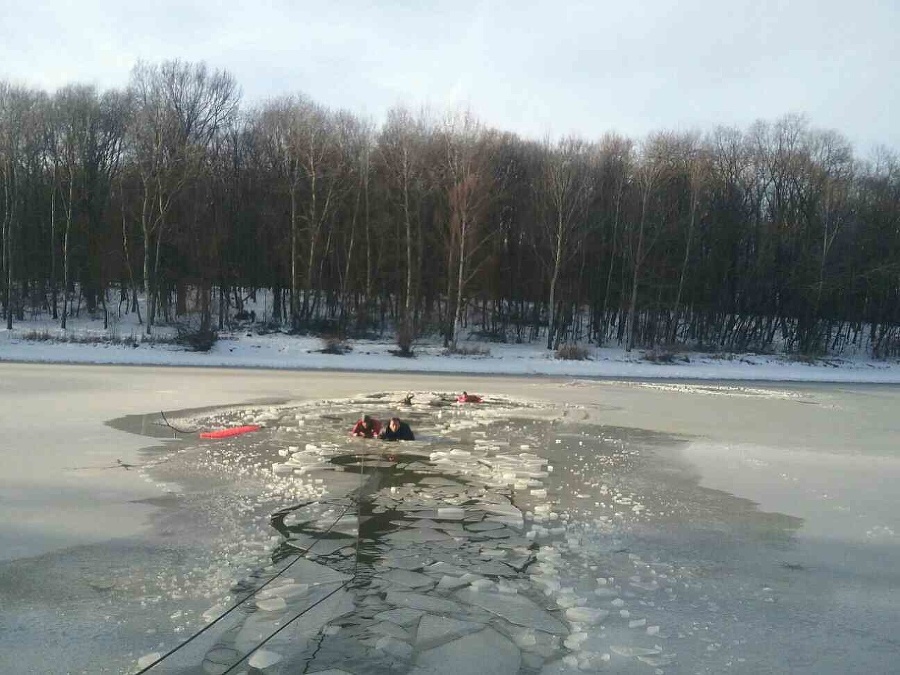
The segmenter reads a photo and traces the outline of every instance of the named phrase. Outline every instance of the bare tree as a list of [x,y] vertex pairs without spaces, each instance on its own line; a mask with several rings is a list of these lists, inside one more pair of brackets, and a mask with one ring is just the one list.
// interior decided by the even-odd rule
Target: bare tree
[[147,334],[151,333],[159,291],[158,285],[162,244],[166,236],[175,202],[187,184],[197,176],[202,167],[205,149],[215,134],[236,114],[239,94],[234,78],[225,71],[209,72],[204,64],[193,64],[176,61],[167,61],[158,66],[139,63],[132,71],[130,92],[134,100],[135,110],[128,132],[130,157],[137,171],[141,186],[140,219],[144,242],[143,280],[147,298]]
[[403,230],[405,275],[401,323],[401,329],[410,337],[414,331],[413,320],[416,295],[417,264],[414,253],[421,238],[420,206],[427,189],[425,177],[427,142],[433,132],[432,125],[424,113],[416,118],[405,108],[395,108],[390,111],[378,140],[379,163],[387,178],[388,198],[393,206],[399,209]]
[[[70,254],[75,219],[80,217],[87,240],[94,234],[91,230],[100,228],[101,213],[107,201],[113,172],[117,167],[121,155],[124,127],[125,102],[115,91],[100,96],[92,86],[68,86],[58,91],[52,101],[53,112],[50,153],[53,169],[52,195],[59,195],[64,215],[62,253],[63,279],[63,303],[60,327],[65,330],[69,311],[69,292],[72,284]],[[55,198],[51,198],[51,230],[55,232]],[[86,270],[82,275],[82,287],[86,286]]]
[[456,349],[462,322],[465,315],[468,285],[485,260],[475,261],[484,246],[497,232],[496,224],[487,223],[488,206],[496,199],[504,181],[503,168],[497,166],[495,157],[497,147],[495,135],[485,129],[467,112],[450,114],[445,121],[441,134],[444,146],[445,156],[441,182],[445,193],[448,211],[447,223],[448,243],[448,283],[447,304],[451,312],[446,323],[449,329],[445,334],[445,341]]
[[[346,165],[352,180],[353,203],[345,255],[345,263],[341,279],[341,313],[349,310],[351,281],[354,275],[354,265],[357,242],[361,238],[365,256],[365,271],[363,287],[365,306],[368,308],[372,290],[373,257],[372,252],[372,238],[370,218],[370,184],[372,172],[371,159],[374,146],[374,132],[371,123],[358,120],[347,114],[341,114],[338,119],[347,157]],[[357,231],[362,220],[362,236]],[[365,316],[366,321],[372,317]]]
[[557,306],[559,285],[562,273],[577,251],[579,241],[585,230],[587,209],[597,187],[595,172],[598,154],[594,146],[576,138],[568,137],[554,145],[546,140],[544,161],[540,176],[534,187],[541,220],[538,239],[536,243],[538,255],[548,269],[549,281],[547,349],[558,347],[559,333]]
[[609,259],[600,316],[606,317],[609,306],[616,260],[620,257],[620,252],[622,235],[621,230],[623,213],[625,208],[626,192],[633,178],[634,162],[632,141],[617,135],[607,135],[601,142],[601,174],[608,185],[606,190],[607,198],[611,200],[607,216],[609,222]]
[[41,109],[45,98],[41,93],[19,86],[13,86],[0,81],[0,191],[0,210],[2,226],[0,241],[2,249],[0,282],[4,291],[3,302],[8,331],[13,328],[13,315],[21,313],[22,299],[13,295],[17,274],[18,237],[21,226],[21,207],[27,186],[26,177],[27,166],[40,165],[39,157],[44,147],[45,135],[42,130]]
[[709,164],[709,154],[697,134],[686,134],[676,139],[674,161],[677,169],[687,181],[688,198],[684,252],[681,264],[678,285],[672,313],[672,324],[669,340],[674,344],[681,321],[681,308],[687,274],[689,267],[697,222],[700,215],[702,201],[708,188]]
[[658,212],[651,202],[657,196],[656,192],[664,167],[662,160],[665,153],[668,139],[663,133],[648,139],[643,148],[636,175],[640,201],[637,219],[637,223],[631,222],[628,231],[628,250],[632,271],[629,302],[625,325],[625,345],[627,353],[633,349],[635,342],[635,328],[639,287],[644,264],[648,254],[656,240],[662,226]]

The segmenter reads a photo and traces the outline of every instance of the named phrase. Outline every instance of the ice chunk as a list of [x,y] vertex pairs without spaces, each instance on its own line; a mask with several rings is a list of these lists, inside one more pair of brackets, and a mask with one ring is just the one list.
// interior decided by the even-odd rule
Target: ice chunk
[[494,530],[505,529],[505,527],[502,523],[487,521],[482,521],[474,524],[466,525],[465,529],[471,532],[485,532]]
[[387,602],[398,607],[404,607],[423,610],[428,612],[445,613],[451,613],[463,611],[460,605],[452,601],[427,595],[409,592],[389,591],[386,595]]
[[277,663],[282,660],[282,656],[278,653],[263,649],[260,649],[253,654],[248,661],[248,665],[254,668],[262,670]]
[[153,663],[160,659],[162,653],[158,652],[153,652],[147,654],[143,656],[138,659],[137,664],[139,669],[143,669],[149,666]]
[[462,520],[465,516],[465,509],[458,507],[439,507],[437,510],[437,519],[442,520]]
[[568,631],[564,624],[524,596],[492,593],[481,593],[467,589],[456,592],[455,597],[460,601],[478,606],[505,619],[514,624],[531,628],[558,635],[567,635]]
[[519,672],[521,665],[521,655],[519,650],[510,640],[491,628],[486,628],[421,653],[410,671],[410,675],[457,675],[461,673],[478,673],[482,675],[514,675]]
[[587,607],[571,607],[566,610],[565,615],[567,620],[575,622],[591,623],[591,624],[600,622],[609,616],[609,610]]
[[436,590],[440,592],[448,593],[459,588],[467,585],[467,582],[459,578],[444,575],[436,586]]
[[615,653],[627,657],[637,657],[657,655],[662,654],[662,649],[658,648],[659,647],[648,648],[632,646],[626,646],[612,645],[611,650]]
[[393,637],[400,640],[409,641],[411,637],[410,633],[405,629],[396,623],[389,621],[383,621],[370,627],[370,631],[381,635]]
[[636,659],[646,664],[656,668],[669,665],[675,661],[675,654],[660,654],[658,655],[638,655]]
[[413,653],[413,648],[406,642],[390,636],[386,636],[377,640],[375,644],[376,649],[383,651],[396,657],[404,659],[409,657]]
[[507,551],[503,549],[491,548],[483,548],[480,552],[480,556],[484,558],[503,558],[507,556]]
[[374,618],[383,621],[388,621],[396,624],[405,625],[410,625],[416,622],[425,613],[421,610],[417,610],[403,607],[397,609],[387,610],[376,614]]
[[258,609],[269,612],[274,612],[286,610],[286,602],[284,598],[276,596],[276,597],[261,599],[257,599],[256,605]]
[[615,598],[618,596],[618,592],[612,588],[606,587],[600,587],[594,590],[595,595],[601,598]]
[[278,586],[268,586],[255,595],[259,599],[276,597],[287,598],[295,598],[309,593],[309,584],[300,584],[291,583]]
[[230,669],[233,664],[241,658],[242,654],[234,648],[226,647],[220,645],[209,650],[204,657],[202,664],[203,671],[209,675],[221,675]]
[[410,528],[410,529],[394,532],[384,537],[384,539],[393,543],[402,542],[408,542],[419,543],[443,541],[453,541],[453,539],[442,532],[428,528]]
[[301,558],[291,563],[291,572],[294,577],[300,579],[311,586],[319,584],[327,584],[349,580],[350,576],[304,558]]
[[426,614],[422,618],[419,624],[416,639],[416,647],[421,650],[426,650],[482,629],[484,625],[479,623]]
[[205,611],[202,615],[203,622],[209,623],[224,613],[228,608],[227,604],[222,603],[213,606]]
[[434,585],[434,581],[426,575],[401,569],[394,569],[380,576],[381,578],[390,583],[414,589],[430,588]]

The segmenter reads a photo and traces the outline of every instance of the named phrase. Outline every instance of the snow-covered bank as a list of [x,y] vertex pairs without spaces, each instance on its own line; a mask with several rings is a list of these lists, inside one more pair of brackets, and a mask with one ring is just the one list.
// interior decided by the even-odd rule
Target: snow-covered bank
[[[779,355],[680,353],[666,356],[667,362],[639,350],[630,353],[616,347],[587,347],[587,360],[562,360],[538,344],[503,344],[468,341],[463,345],[470,355],[448,353],[437,341],[422,341],[415,345],[413,359],[395,356],[396,344],[389,340],[348,340],[344,344],[349,350],[342,354],[323,353],[324,341],[316,337],[291,336],[281,333],[258,334],[250,331],[223,333],[209,352],[191,352],[173,344],[132,341],[102,342],[104,332],[87,324],[64,333],[44,324],[21,324],[12,331],[0,330],[0,362],[140,365],[315,370],[502,375],[534,375],[609,378],[807,382],[900,383],[900,362],[893,360],[876,361],[862,357],[810,359],[797,359]],[[43,339],[28,339],[38,335]]]

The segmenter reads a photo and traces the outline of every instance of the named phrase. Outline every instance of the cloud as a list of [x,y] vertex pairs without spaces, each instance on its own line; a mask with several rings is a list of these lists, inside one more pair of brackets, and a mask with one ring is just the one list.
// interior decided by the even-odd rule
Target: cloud
[[325,105],[378,116],[394,105],[467,106],[491,125],[537,138],[549,131],[595,137],[613,129],[636,137],[660,128],[741,125],[795,111],[808,113],[813,125],[838,129],[859,145],[882,143],[900,147],[900,134],[889,112],[898,108],[900,89],[895,66],[900,56],[893,33],[900,20],[900,6],[890,1],[851,6],[835,1],[796,0],[761,4],[752,1],[654,0],[620,3],[484,0],[478,4],[441,2],[383,4],[353,0],[337,3],[290,2],[283,0],[240,3],[165,0],[139,6],[104,1],[79,4],[60,1],[45,3],[17,3],[9,9],[0,30],[0,76],[49,89],[77,80],[105,87],[125,85],[133,62],[183,58],[231,70],[242,85],[248,103],[284,93],[303,92]]

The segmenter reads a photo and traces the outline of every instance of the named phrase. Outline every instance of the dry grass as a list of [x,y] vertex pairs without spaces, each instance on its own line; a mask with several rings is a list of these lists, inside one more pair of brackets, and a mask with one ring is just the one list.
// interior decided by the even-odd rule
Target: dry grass
[[589,353],[587,348],[572,344],[568,344],[566,345],[562,345],[556,350],[555,355],[557,359],[564,360],[577,360],[581,361],[585,360],[589,360]]

